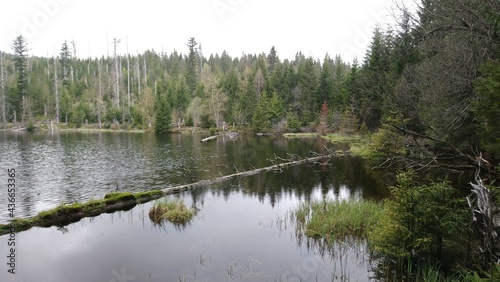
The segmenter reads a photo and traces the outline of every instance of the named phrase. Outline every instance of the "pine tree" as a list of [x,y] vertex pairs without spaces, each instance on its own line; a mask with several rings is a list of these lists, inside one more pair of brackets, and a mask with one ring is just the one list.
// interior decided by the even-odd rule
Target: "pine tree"
[[327,102],[331,104],[334,90],[333,71],[330,56],[326,55],[323,62],[322,69],[320,74],[319,83],[319,87],[317,88],[317,92],[315,96],[315,105],[320,106],[322,102]]
[[191,94],[196,90],[197,80],[197,65],[198,67],[197,60],[197,52],[196,48],[197,44],[194,37],[190,37],[188,41],[187,47],[188,47],[189,52],[186,64],[187,71],[186,76],[186,82],[189,88]]
[[268,71],[269,75],[272,75],[274,71],[276,66],[279,62],[279,57],[278,59],[277,53],[274,46],[273,45],[267,57],[268,67]]
[[27,45],[27,41],[21,34],[13,41],[12,46],[15,55],[14,60],[14,64],[17,77],[17,95],[12,95],[10,101],[16,111],[19,112],[21,108],[21,103],[28,95],[28,88],[27,65],[28,52]]
[[155,132],[158,133],[167,133],[170,128],[171,122],[171,111],[169,103],[164,95],[159,95],[157,99],[156,105],[155,126]]
[[62,77],[63,81],[62,85],[67,89],[69,88],[69,65],[71,57],[71,52],[68,45],[66,40],[65,40],[62,46],[59,54],[60,58],[59,60],[61,64],[62,68]]

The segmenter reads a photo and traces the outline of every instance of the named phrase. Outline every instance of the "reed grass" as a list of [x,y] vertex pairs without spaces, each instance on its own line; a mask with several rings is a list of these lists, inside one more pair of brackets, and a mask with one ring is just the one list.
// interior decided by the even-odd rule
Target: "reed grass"
[[195,214],[195,212],[192,208],[188,208],[183,201],[179,200],[170,200],[166,199],[157,202],[154,206],[150,209],[149,214],[150,219],[156,224],[161,224],[165,220],[166,220],[175,224],[186,224],[192,219]]
[[292,212],[298,230],[303,232],[307,237],[314,238],[322,238],[335,240],[342,239],[349,237],[366,238],[369,230],[378,222],[382,215],[383,211],[383,204],[368,200],[360,201],[353,201],[345,201],[315,202],[302,204]]

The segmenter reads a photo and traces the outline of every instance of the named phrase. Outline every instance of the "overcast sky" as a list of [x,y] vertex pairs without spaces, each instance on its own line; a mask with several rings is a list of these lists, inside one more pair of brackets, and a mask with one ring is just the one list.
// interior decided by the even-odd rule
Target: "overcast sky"
[[280,59],[293,58],[298,51],[322,60],[327,52],[331,57],[340,54],[345,61],[351,61],[356,56],[361,60],[364,55],[376,23],[384,24],[392,20],[392,11],[394,7],[394,0],[266,0],[101,0],[2,0],[0,4],[2,15],[0,19],[0,50],[12,53],[11,42],[16,35],[23,34],[28,40],[30,54],[41,56],[52,56],[54,50],[59,51],[64,40],[75,40],[77,57],[100,56],[112,53],[112,46],[109,42],[114,38],[123,39],[118,46],[118,53],[126,53],[128,40],[128,48],[130,53],[142,52],[149,49],[171,53],[174,49],[182,53],[187,53],[186,43],[189,37],[193,37],[202,44],[203,53],[207,58],[210,54],[221,53],[225,50],[232,56],[239,56],[243,53],[267,53],[274,44]]

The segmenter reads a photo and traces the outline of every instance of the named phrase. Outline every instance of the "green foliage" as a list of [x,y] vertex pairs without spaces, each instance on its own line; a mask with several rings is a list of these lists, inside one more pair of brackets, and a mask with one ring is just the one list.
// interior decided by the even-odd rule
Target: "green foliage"
[[196,47],[198,43],[196,41],[194,37],[190,37],[188,41],[187,45],[189,52],[187,61],[187,65],[186,82],[189,88],[189,93],[193,93],[195,91],[197,83],[197,67],[198,69],[197,58]]
[[282,104],[281,100],[276,93],[273,93],[272,97],[268,97],[266,92],[261,93],[261,98],[255,111],[252,120],[252,127],[255,132],[267,132],[271,131],[273,124],[279,121],[282,117]]
[[12,43],[12,48],[14,52],[14,63],[16,78],[16,91],[14,95],[11,95],[11,102],[16,110],[20,112],[21,108],[21,104],[23,97],[27,97],[28,93],[28,83],[27,62],[28,55],[27,42],[25,38],[21,34],[14,39]]
[[86,116],[86,108],[81,102],[75,109],[71,117],[70,121],[76,125],[78,127],[79,127],[85,122]]
[[482,129],[480,133],[481,138],[481,142],[488,151],[500,158],[500,65],[498,62],[490,61],[481,68],[482,72],[482,76],[476,80],[475,85],[479,95],[479,100],[474,105],[474,110],[478,117],[480,122],[480,128]]
[[372,135],[372,141],[370,145],[370,149],[376,152],[379,152],[385,156],[393,156],[398,155],[403,153],[404,145],[404,136],[399,133],[394,127],[393,125],[402,126],[400,121],[396,116],[391,116],[384,122],[377,132]]
[[374,230],[370,233],[369,244],[377,253],[385,257],[407,260],[416,258],[423,259],[434,258],[441,261],[444,248],[451,246],[457,247],[468,235],[466,226],[463,224],[467,222],[467,212],[463,200],[457,199],[455,190],[451,186],[449,182],[433,183],[429,185],[418,185],[415,181],[415,173],[410,171],[397,174],[397,186],[390,187],[391,198],[385,201],[385,209],[381,220]]
[[201,118],[201,122],[200,127],[204,129],[209,129],[216,126],[215,123],[216,122],[212,120],[209,115],[202,115]]
[[192,127],[194,124],[192,115],[189,115],[186,121],[185,125],[189,127]]
[[171,115],[170,105],[169,104],[165,97],[160,96],[157,101],[156,105],[155,126],[155,132],[158,133],[165,133],[169,131],[172,122]]
[[300,130],[300,121],[296,115],[293,112],[289,111],[286,116],[287,122],[287,126],[289,131],[293,133],[301,131]]

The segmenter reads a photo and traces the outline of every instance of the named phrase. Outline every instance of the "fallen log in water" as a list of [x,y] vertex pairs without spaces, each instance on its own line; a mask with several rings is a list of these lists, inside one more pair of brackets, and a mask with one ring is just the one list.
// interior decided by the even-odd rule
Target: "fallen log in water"
[[211,136],[200,140],[200,142],[204,142],[208,141],[212,139],[214,139],[218,137],[218,135],[214,135],[216,136]]
[[289,160],[286,162],[266,167],[243,172],[239,172],[217,178],[163,189],[137,193],[123,192],[115,192],[105,195],[104,199],[98,200],[94,200],[84,203],[75,203],[62,205],[50,210],[41,212],[34,217],[25,219],[19,218],[15,218],[8,224],[0,224],[0,235],[17,232],[24,231],[36,226],[42,227],[63,226],[76,222],[86,217],[93,217],[103,213],[109,213],[121,210],[128,210],[139,204],[147,202],[168,195],[191,190],[197,187],[202,187],[227,181],[236,177],[245,177],[268,171],[278,171],[286,167],[323,160],[327,159],[339,154],[330,154],[295,160]]
[[[312,162],[316,162],[321,160],[330,158],[334,156],[334,154],[330,154],[328,155],[323,155],[282,163],[262,168],[260,168],[248,171],[234,173],[234,174],[223,176],[213,179],[207,180],[203,180],[198,182],[167,188],[161,190],[166,194],[164,195],[175,194],[181,192],[190,190],[197,187],[204,186],[221,183],[229,180],[236,177],[244,177],[253,175],[264,172],[270,171],[279,170],[286,167]],[[340,155],[339,153],[335,155]]]

